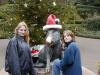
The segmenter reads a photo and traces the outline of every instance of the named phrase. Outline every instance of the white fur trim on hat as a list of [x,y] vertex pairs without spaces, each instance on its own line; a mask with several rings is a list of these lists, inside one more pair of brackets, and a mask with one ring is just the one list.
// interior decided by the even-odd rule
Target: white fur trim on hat
[[45,25],[44,27],[43,25],[43,30],[46,30],[51,28],[62,29],[62,25]]

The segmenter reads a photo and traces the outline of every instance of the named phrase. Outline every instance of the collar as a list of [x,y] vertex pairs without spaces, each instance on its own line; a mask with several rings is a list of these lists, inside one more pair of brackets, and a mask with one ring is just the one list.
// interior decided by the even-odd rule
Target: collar
[[18,38],[20,40],[24,41],[24,37],[22,36],[16,36],[16,38]]
[[65,47],[68,47],[70,43],[75,42],[72,40],[69,42],[65,42]]

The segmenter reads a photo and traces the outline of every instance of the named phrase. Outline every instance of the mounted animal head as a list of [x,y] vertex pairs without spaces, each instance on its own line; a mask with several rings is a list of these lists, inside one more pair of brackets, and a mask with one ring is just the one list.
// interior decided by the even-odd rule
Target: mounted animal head
[[53,47],[55,45],[59,42],[61,38],[60,37],[60,33],[59,29],[50,29],[47,31],[46,40],[45,39],[46,43],[49,47]]
[[59,39],[60,41],[60,34],[59,30],[62,29],[62,25],[60,25],[60,21],[54,14],[50,14],[47,19],[46,25],[43,27],[44,28],[42,29],[47,31],[46,42],[49,46],[54,45]]

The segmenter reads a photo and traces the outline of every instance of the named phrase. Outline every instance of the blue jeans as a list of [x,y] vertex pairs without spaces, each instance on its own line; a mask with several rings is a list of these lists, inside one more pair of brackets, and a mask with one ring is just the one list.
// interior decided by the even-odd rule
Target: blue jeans
[[52,68],[52,75],[60,75],[61,70],[60,65],[60,61],[61,60],[57,59],[55,60],[54,60]]

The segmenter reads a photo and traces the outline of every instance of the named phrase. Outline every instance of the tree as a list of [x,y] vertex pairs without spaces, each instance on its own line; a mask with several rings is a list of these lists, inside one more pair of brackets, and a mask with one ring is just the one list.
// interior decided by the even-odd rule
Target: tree
[[[18,23],[18,22],[23,21],[25,21],[28,25],[30,31],[30,35],[32,44],[44,43],[45,41],[44,42],[45,36],[46,36],[45,31],[42,30],[43,27],[46,23],[47,18],[49,14],[55,14],[61,21],[61,25],[63,21],[63,23],[65,23],[69,24],[70,23],[74,24],[76,20],[80,20],[80,16],[77,14],[77,10],[75,6],[73,5],[75,4],[68,4],[64,2],[66,1],[61,0],[57,1],[51,0],[14,0],[14,2],[9,2],[14,4],[9,4],[12,5],[11,10],[8,15],[10,17],[6,17],[11,19],[8,19],[4,20],[7,21],[10,26],[9,29],[11,26],[11,31],[10,29],[7,31],[12,32],[12,28],[13,30],[14,28]],[[63,26],[68,26],[64,24]],[[9,20],[11,21],[8,21]]]

